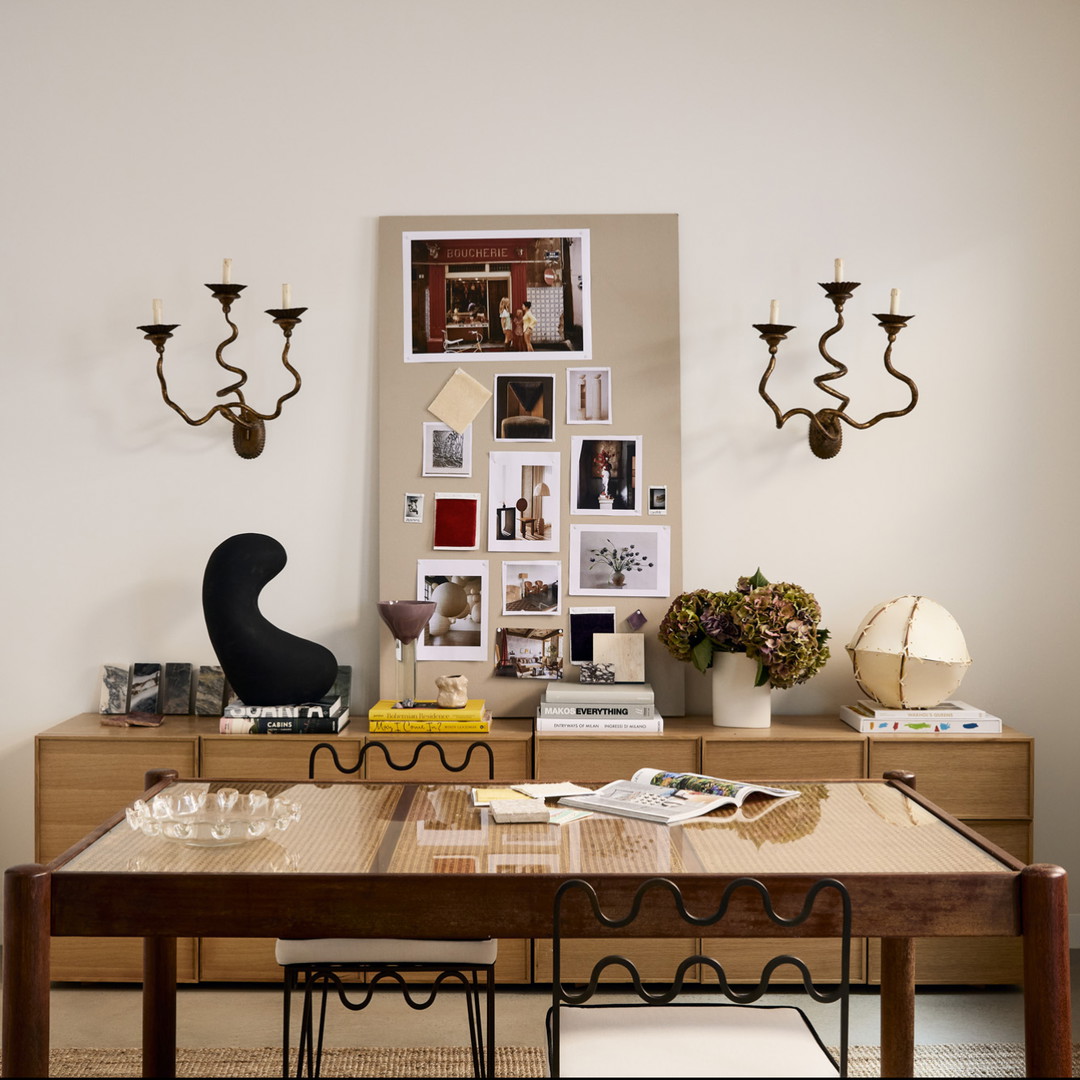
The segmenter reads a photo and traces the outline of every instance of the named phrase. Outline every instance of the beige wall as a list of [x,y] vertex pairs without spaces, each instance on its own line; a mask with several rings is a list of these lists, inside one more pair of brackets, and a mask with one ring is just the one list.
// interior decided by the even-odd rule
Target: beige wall
[[[213,546],[235,531],[268,531],[286,544],[291,565],[265,595],[264,611],[291,630],[324,641],[360,670],[358,699],[371,697],[380,623],[376,620],[375,260],[377,217],[404,214],[679,213],[686,586],[726,587],[755,568],[815,591],[839,647],[822,677],[774,699],[778,712],[830,711],[856,694],[842,645],[873,603],[909,591],[934,596],[960,620],[975,660],[962,693],[1038,737],[1037,858],[1080,870],[1080,839],[1074,826],[1076,502],[1078,143],[1080,5],[1063,0],[907,0],[903,3],[589,0],[454,5],[435,0],[283,2],[7,0],[0,7],[0,213],[3,392],[4,718],[0,728],[0,864],[31,857],[32,734],[55,721],[96,706],[101,662],[211,659],[198,599],[202,570]],[[828,463],[810,457],[802,422],[777,432],[755,389],[767,354],[749,324],[766,319],[771,297],[801,330],[785,347],[773,394],[786,407],[814,402],[815,340],[829,323],[819,287],[839,255],[861,287],[835,351],[854,368],[847,382],[858,414],[898,407],[903,395],[879,370],[883,335],[870,318],[897,286],[915,320],[898,341],[896,363],[918,381],[923,398],[912,416],[848,435],[841,456]],[[254,403],[268,404],[287,384],[274,374],[275,331],[261,310],[276,305],[281,281],[311,310],[293,340],[305,387],[273,424],[260,461],[237,459],[222,421],[191,430],[161,404],[150,346],[137,331],[157,296],[180,329],[168,352],[177,397],[197,410],[219,384],[208,367],[221,320],[201,283],[214,280],[226,255],[248,290],[237,311],[242,333],[232,355],[251,362]],[[689,704],[705,707],[704,683],[689,673]]]

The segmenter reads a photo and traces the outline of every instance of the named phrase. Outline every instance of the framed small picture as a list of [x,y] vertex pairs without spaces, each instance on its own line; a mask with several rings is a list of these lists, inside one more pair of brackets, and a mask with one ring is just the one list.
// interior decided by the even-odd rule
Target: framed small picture
[[611,395],[611,369],[607,367],[568,368],[566,374],[566,424],[612,424]]
[[561,613],[561,563],[557,561],[530,561],[507,560],[502,563],[503,615],[556,615]]
[[614,593],[630,596],[667,596],[669,592],[671,526],[629,525],[570,525],[570,595],[610,596]]
[[667,485],[651,486],[648,489],[648,515],[667,515]]
[[587,514],[640,515],[642,511],[639,481],[643,473],[642,435],[597,438],[573,436],[570,462],[571,514]]
[[554,441],[554,394],[555,376],[550,374],[504,374],[495,376],[494,405],[494,440],[499,441],[549,442]]
[[436,605],[435,611],[417,642],[417,660],[480,661],[488,659],[488,640],[487,623],[484,616],[488,585],[488,564],[486,560],[417,560],[417,599],[433,601]]
[[564,632],[562,628],[544,629],[498,627],[496,631],[496,662],[495,675],[507,677],[550,680],[562,679],[563,675],[563,663],[562,646]]
[[404,506],[403,521],[406,523],[423,523],[424,501],[424,494],[420,493],[404,493]]
[[444,423],[438,422],[424,422],[423,430],[422,476],[455,476],[470,477],[472,473],[472,426],[468,425],[462,433]]

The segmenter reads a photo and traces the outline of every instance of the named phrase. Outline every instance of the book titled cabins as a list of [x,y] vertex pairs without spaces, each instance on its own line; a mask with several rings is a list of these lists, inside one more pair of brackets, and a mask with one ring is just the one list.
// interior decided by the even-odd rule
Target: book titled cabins
[[663,732],[663,717],[656,711],[653,690],[649,683],[604,684],[572,683],[549,683],[542,696],[536,713],[536,732],[541,733],[586,734],[656,734]]
[[350,719],[347,699],[332,691],[318,701],[295,704],[267,706],[253,706],[238,702],[225,706],[219,725],[220,734],[336,734],[348,725]]

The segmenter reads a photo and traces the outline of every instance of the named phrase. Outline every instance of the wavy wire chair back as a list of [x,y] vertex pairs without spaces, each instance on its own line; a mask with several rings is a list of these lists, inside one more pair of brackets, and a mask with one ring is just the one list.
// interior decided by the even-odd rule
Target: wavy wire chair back
[[387,766],[394,771],[405,772],[415,767],[424,748],[433,747],[437,752],[442,768],[451,773],[462,773],[470,763],[473,753],[479,750],[487,754],[488,766],[488,779],[493,780],[495,776],[494,754],[490,744],[481,740],[473,741],[467,744],[463,761],[457,765],[452,765],[448,762],[442,743],[426,739],[415,743],[411,759],[405,763],[397,763],[391,757],[387,745],[379,741],[369,741],[360,746],[356,765],[344,766],[338,756],[337,747],[328,742],[318,743],[313,747],[309,757],[309,779],[314,779],[316,762],[319,751],[328,750],[338,771],[344,774],[352,774],[361,772],[369,751],[377,749],[381,752]]
[[[731,1001],[744,1006],[763,998],[777,969],[788,964],[799,972],[804,991],[817,1003],[840,1003],[839,1075],[847,1076],[848,1010],[850,983],[851,927],[851,899],[843,883],[830,877],[817,880],[805,892],[800,912],[788,918],[776,912],[768,887],[755,877],[739,877],[728,882],[715,909],[699,917],[688,910],[678,884],[667,878],[652,878],[644,881],[634,894],[628,914],[620,917],[604,914],[596,890],[586,881],[577,878],[563,883],[555,894],[553,926],[552,1008],[549,1014],[549,1049],[552,1055],[552,1075],[558,1075],[559,1005],[579,1006],[595,994],[604,971],[615,966],[626,970],[637,996],[648,1005],[667,1005],[687,989],[687,973],[697,967],[710,970],[717,976],[717,989]],[[613,930],[623,929],[639,919],[647,894],[657,891],[669,893],[674,906],[670,919],[704,930],[717,925],[725,918],[736,892],[747,889],[758,893],[764,917],[781,931],[799,928],[810,920],[823,893],[834,894],[828,912],[816,912],[815,931],[823,917],[830,935],[839,938],[840,966],[839,979],[829,979],[824,987],[816,983],[806,962],[789,952],[771,958],[764,964],[757,983],[742,991],[733,986],[723,966],[716,958],[698,953],[681,960],[665,989],[649,991],[634,961],[618,953],[605,955],[593,964],[586,984],[576,981],[573,989],[564,981],[562,968],[563,906],[573,892],[584,894],[597,925]],[[712,988],[703,979],[692,984],[696,992]]]

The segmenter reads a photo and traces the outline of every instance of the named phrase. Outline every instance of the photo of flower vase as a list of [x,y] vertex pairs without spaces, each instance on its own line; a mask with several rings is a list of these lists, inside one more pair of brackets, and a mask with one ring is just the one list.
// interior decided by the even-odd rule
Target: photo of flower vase
[[771,726],[771,688],[767,682],[759,686],[755,685],[758,668],[757,662],[743,653],[717,651],[713,654],[712,687],[713,725],[725,727],[762,728]]

